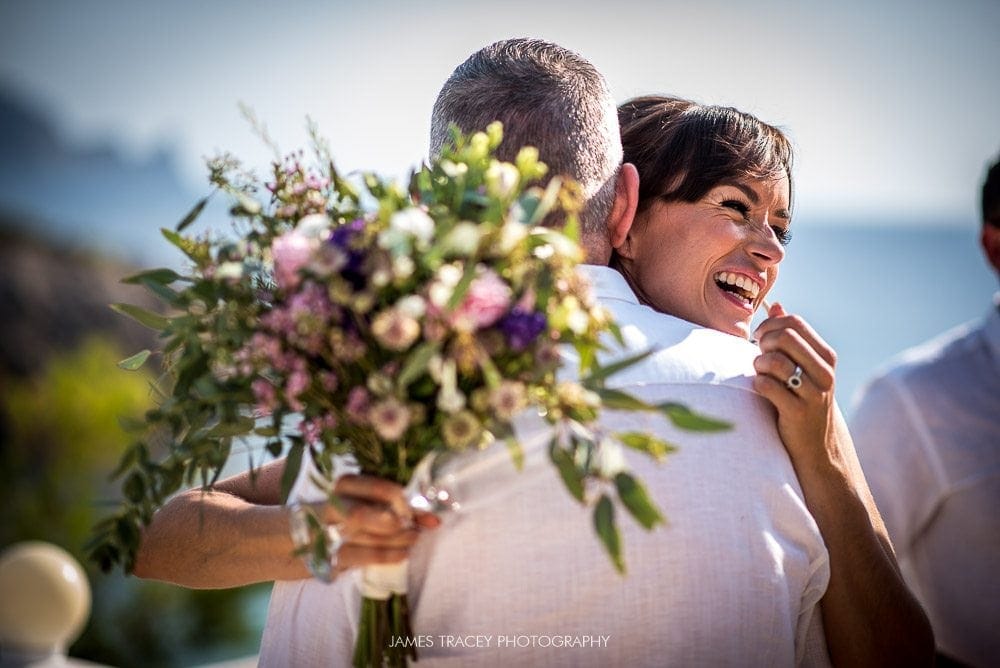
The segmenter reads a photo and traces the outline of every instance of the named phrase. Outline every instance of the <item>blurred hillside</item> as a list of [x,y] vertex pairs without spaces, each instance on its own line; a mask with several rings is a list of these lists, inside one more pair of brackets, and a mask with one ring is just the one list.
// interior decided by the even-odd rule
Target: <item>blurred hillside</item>
[[119,150],[113,138],[91,145],[80,145],[65,138],[50,114],[0,85],[0,211],[29,222],[33,229],[70,244],[100,249],[103,253],[144,263],[162,259],[164,246],[157,229],[173,225],[198,198],[179,179],[172,154],[165,148],[143,157],[126,156]]
[[152,346],[154,339],[152,332],[112,311],[107,305],[117,302],[131,302],[155,309],[157,301],[142,289],[120,283],[120,279],[136,270],[125,263],[48,240],[44,237],[27,231],[26,226],[0,213],[0,322],[4,323],[0,344],[0,376],[25,376],[38,372],[53,354],[78,347],[89,336],[104,335],[126,352]]

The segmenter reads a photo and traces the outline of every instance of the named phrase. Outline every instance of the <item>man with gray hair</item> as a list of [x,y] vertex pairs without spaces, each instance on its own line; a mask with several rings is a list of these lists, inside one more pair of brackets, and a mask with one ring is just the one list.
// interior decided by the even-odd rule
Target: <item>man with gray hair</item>
[[607,222],[614,202],[622,152],[616,108],[606,82],[593,65],[575,53],[551,43],[532,39],[512,39],[490,45],[473,54],[453,72],[440,91],[433,109],[430,139],[430,155],[437,155],[450,138],[450,128],[454,123],[465,133],[484,129],[493,121],[503,122],[504,139],[496,154],[499,159],[512,162],[521,147],[533,144],[552,171],[568,176],[579,185],[586,205],[580,215],[582,243],[588,252],[588,263],[606,266],[610,253],[607,232]]

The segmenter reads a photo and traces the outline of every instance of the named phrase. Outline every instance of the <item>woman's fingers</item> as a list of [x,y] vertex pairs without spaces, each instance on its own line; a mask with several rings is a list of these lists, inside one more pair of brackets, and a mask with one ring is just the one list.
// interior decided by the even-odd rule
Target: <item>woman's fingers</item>
[[[832,389],[834,382],[834,373],[833,368],[824,355],[810,344],[798,329],[788,328],[780,329],[770,329],[760,336],[758,344],[764,354],[777,352],[786,356],[793,364],[802,367],[804,374],[803,382],[807,379],[811,381],[823,392]],[[787,380],[794,370],[794,366],[783,379]]]
[[403,489],[400,485],[391,481],[373,476],[353,474],[349,474],[338,477],[334,490],[337,496],[384,505],[393,511],[405,522],[412,522],[413,512],[404,496]]
[[801,316],[788,314],[780,303],[776,303],[771,306],[768,318],[762,322],[754,332],[754,338],[759,341],[769,334],[787,329],[797,332],[810,348],[816,351],[823,361],[831,367],[835,367],[837,359],[836,352]]

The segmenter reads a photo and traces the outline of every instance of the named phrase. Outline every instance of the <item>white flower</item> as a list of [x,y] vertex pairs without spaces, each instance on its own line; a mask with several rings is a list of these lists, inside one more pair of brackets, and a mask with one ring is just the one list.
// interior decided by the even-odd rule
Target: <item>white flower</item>
[[426,312],[426,303],[424,299],[418,295],[407,295],[399,300],[396,304],[395,308],[400,312],[414,319],[420,319]]
[[616,442],[608,438],[603,438],[600,441],[594,453],[595,458],[594,463],[601,476],[610,479],[627,469],[625,459],[620,445]]
[[498,249],[500,254],[507,255],[513,251],[526,237],[528,233],[528,229],[526,225],[514,219],[509,219],[501,226],[498,242]]
[[516,167],[510,163],[493,160],[486,172],[485,176],[487,191],[490,195],[503,199],[509,196],[516,188],[520,179],[520,175]]
[[445,251],[464,256],[472,255],[478,248],[482,234],[479,226],[472,222],[464,221],[457,224],[448,234],[445,240]]
[[398,255],[392,259],[392,272],[396,279],[407,279],[412,275],[416,267],[412,258],[407,255]]
[[417,207],[410,207],[392,214],[389,224],[389,229],[398,232],[409,234],[423,244],[429,243],[434,233],[435,223],[425,211]]
[[308,215],[299,220],[295,229],[297,233],[307,238],[314,239],[319,239],[331,228],[331,220],[324,214],[317,213]]
[[243,263],[241,262],[227,261],[220,264],[217,268],[214,275],[217,279],[237,281],[243,277]]

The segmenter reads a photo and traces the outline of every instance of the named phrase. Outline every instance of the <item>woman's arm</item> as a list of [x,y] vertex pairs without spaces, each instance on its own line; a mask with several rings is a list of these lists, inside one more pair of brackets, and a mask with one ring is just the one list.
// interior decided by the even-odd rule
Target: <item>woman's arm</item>
[[[800,481],[806,502],[819,527],[830,554],[830,584],[821,603],[828,647],[834,666],[932,665],[934,654],[934,640],[928,618],[901,578],[890,541],[860,466],[849,431],[834,398],[836,354],[801,317],[788,315],[776,303],[756,333],[763,354],[756,359],[754,388],[774,405],[778,413],[778,430]],[[798,365],[802,370],[801,387],[789,387],[787,383]]]
[[[302,560],[293,555],[294,546],[290,536],[288,509],[280,503],[280,484],[285,461],[279,460],[262,467],[253,480],[248,472],[220,481],[211,492],[193,489],[175,496],[155,514],[152,523],[144,530],[133,573],[140,577],[165,581],[192,588],[226,588],[266,581],[298,579],[311,577]],[[338,552],[337,571],[368,564],[397,562],[404,559],[418,535],[400,486],[385,480],[364,476],[349,475],[338,479],[335,492],[348,503],[341,504],[342,511],[330,504],[322,504],[316,508],[325,522],[339,525],[345,541]],[[420,515],[416,523],[426,528],[436,526],[436,517]]]

